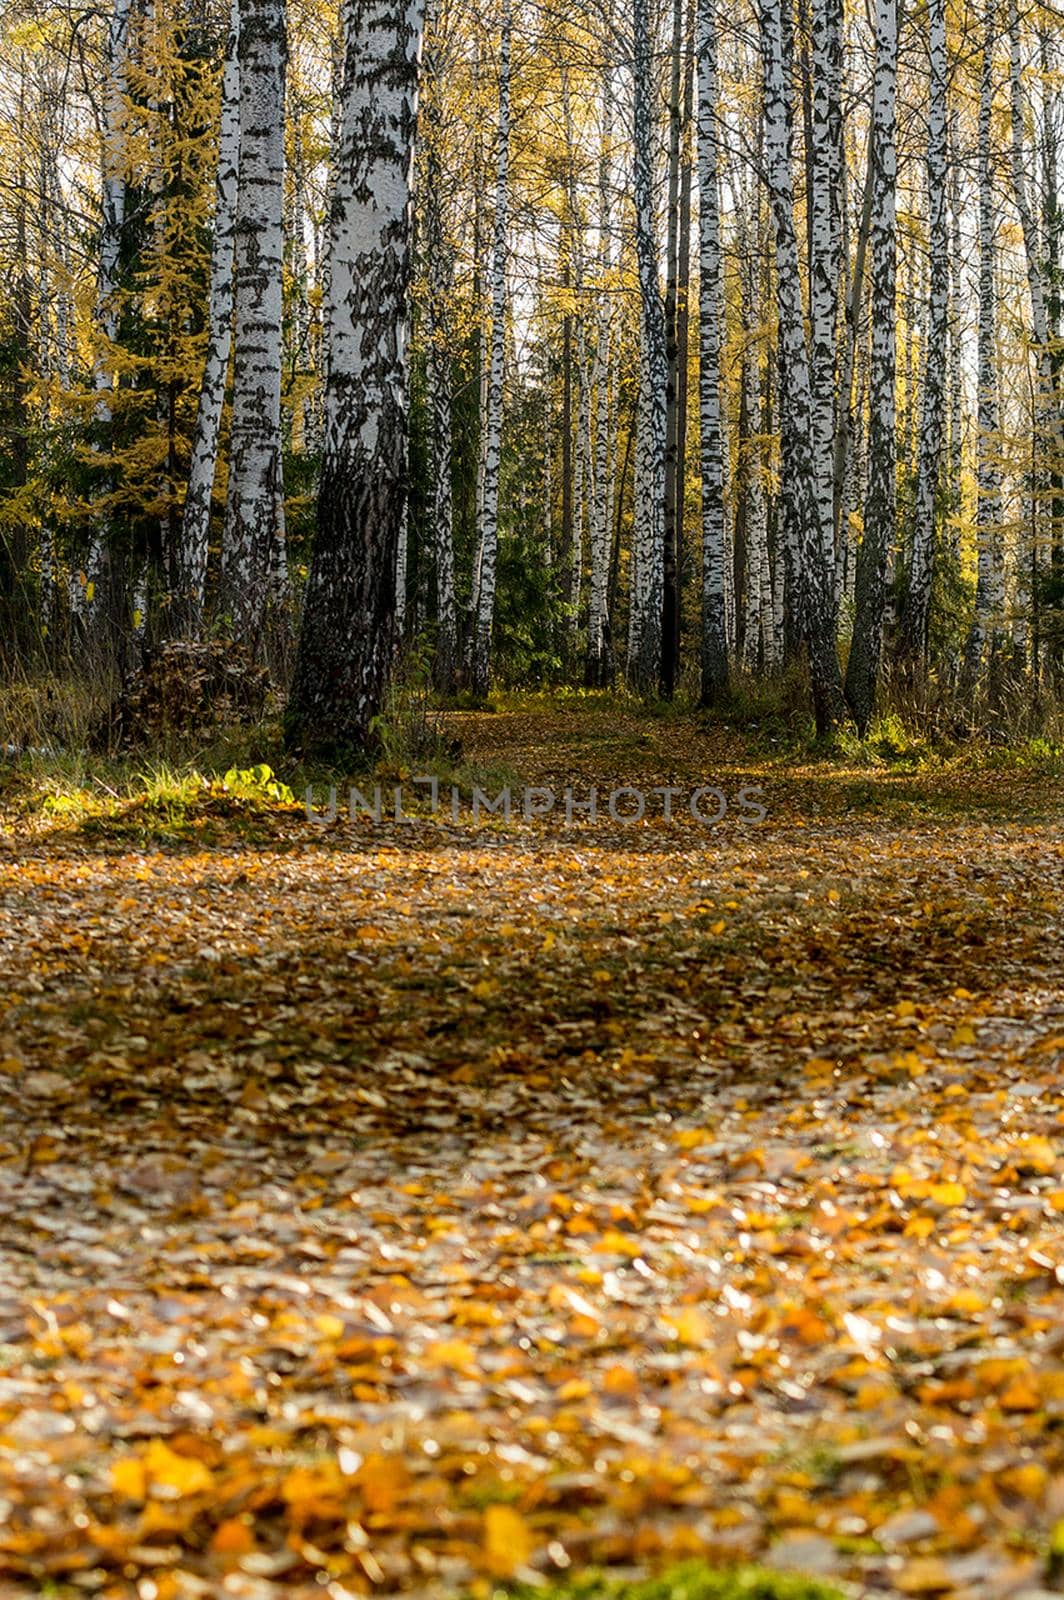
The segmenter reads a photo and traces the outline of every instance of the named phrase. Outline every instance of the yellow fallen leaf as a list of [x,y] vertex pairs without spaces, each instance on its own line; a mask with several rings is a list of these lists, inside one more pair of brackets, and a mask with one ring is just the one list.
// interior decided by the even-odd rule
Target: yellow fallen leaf
[[985,1296],[973,1289],[967,1288],[959,1290],[952,1295],[943,1308],[946,1313],[957,1315],[968,1315],[978,1313],[985,1309],[987,1302]]
[[489,1573],[498,1578],[511,1578],[528,1560],[534,1547],[532,1535],[524,1518],[511,1507],[503,1505],[489,1505],[484,1512],[484,1561]]
[[143,1461],[137,1456],[128,1456],[116,1461],[111,1468],[111,1487],[114,1493],[130,1500],[144,1501],[147,1493],[147,1476]]
[[150,1444],[144,1459],[144,1465],[153,1488],[160,1489],[174,1497],[183,1497],[207,1492],[213,1488],[213,1478],[209,1469],[201,1461],[175,1453],[161,1439],[153,1439]]
[[394,1510],[406,1496],[410,1483],[410,1472],[399,1455],[373,1452],[366,1459],[356,1474],[356,1479],[368,1510],[378,1514],[385,1514]]
[[469,1342],[462,1340],[443,1340],[432,1342],[426,1349],[425,1360],[430,1365],[460,1372],[467,1372],[475,1369],[475,1351]]
[[1030,1462],[1007,1470],[1000,1475],[997,1481],[1008,1490],[1026,1500],[1039,1500],[1045,1491],[1048,1480],[1047,1469],[1039,1463]]
[[903,1593],[916,1595],[942,1593],[953,1590],[956,1586],[943,1561],[937,1557],[921,1557],[908,1562],[896,1580],[897,1586]]
[[1027,1136],[1018,1140],[1012,1151],[1012,1163],[1017,1171],[1045,1175],[1055,1170],[1057,1163],[1057,1152],[1052,1144],[1047,1138],[1039,1136]]
[[637,1239],[616,1230],[607,1230],[595,1244],[594,1248],[597,1253],[624,1255],[633,1260],[640,1255],[642,1247]]
[[967,1191],[963,1185],[955,1181],[944,1181],[931,1184],[928,1197],[936,1204],[947,1207],[953,1207],[963,1205],[967,1197]]
[[673,1135],[674,1141],[681,1150],[691,1150],[710,1141],[712,1136],[709,1130],[702,1128],[685,1128],[679,1130]]
[[677,1343],[690,1347],[700,1347],[708,1343],[711,1335],[711,1324],[707,1316],[698,1307],[693,1306],[685,1308],[675,1316],[668,1319],[668,1325]]

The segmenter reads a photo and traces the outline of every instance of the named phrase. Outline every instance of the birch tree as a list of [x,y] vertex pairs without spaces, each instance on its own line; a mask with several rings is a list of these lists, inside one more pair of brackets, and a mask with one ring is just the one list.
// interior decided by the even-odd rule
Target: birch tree
[[503,0],[499,57],[499,104],[496,143],[495,203],[491,275],[491,339],[485,421],[484,469],[478,533],[479,567],[471,671],[473,693],[486,696],[490,680],[490,660],[495,601],[506,338],[506,287],[510,140],[511,0]]
[[436,577],[436,629],[434,669],[436,688],[444,697],[453,694],[458,663],[457,616],[454,555],[452,383],[450,304],[454,280],[453,250],[444,215],[443,70],[446,57],[446,24],[442,6],[434,2],[426,19],[426,50],[424,66],[425,240],[428,269],[426,314],[427,362],[427,405],[429,437],[431,514]]
[[342,127],[332,203],[325,434],[316,533],[290,704],[289,738],[301,747],[338,751],[366,747],[372,738],[394,654],[396,556],[407,500],[409,286],[411,265],[411,181],[422,21],[421,0],[349,0],[345,15]]
[[707,706],[720,702],[728,687],[728,655],[725,570],[726,550],[724,441],[721,409],[721,343],[724,307],[719,193],[717,43],[715,0],[698,0],[696,19],[696,51],[698,71],[697,145],[699,192],[699,378],[702,529],[701,703]]
[[992,670],[997,666],[1004,595],[1004,574],[1001,535],[1002,511],[1000,468],[998,462],[998,427],[996,245],[997,218],[994,194],[991,133],[994,87],[995,14],[993,4],[987,6],[984,28],[978,123],[979,252],[977,416],[977,515],[978,565],[974,613],[966,644],[963,679],[970,693],[989,652]]
[[636,485],[633,537],[634,578],[630,600],[629,673],[634,683],[645,691],[660,684],[662,661],[662,640],[667,369],[664,310],[659,281],[653,183],[652,60],[648,0],[633,0],[633,100],[632,104],[633,182],[637,265],[640,297],[640,371]]
[[935,551],[935,530],[942,450],[946,421],[946,377],[949,324],[949,249],[947,195],[947,69],[945,0],[928,0],[928,48],[930,80],[926,177],[928,207],[929,293],[915,509],[905,607],[902,620],[901,653],[922,668],[926,665],[931,589]]
[[842,0],[812,0],[812,148],[809,154],[810,180],[810,245],[809,282],[813,448],[820,536],[824,542],[824,559],[834,562],[834,455],[836,412],[836,375],[840,261],[840,197],[842,158],[841,98],[842,88]]
[[613,237],[611,191],[611,167],[614,124],[613,67],[608,57],[602,70],[601,109],[601,141],[598,176],[598,273],[600,290],[597,316],[596,341],[590,386],[595,403],[593,494],[591,505],[590,570],[586,679],[590,685],[602,685],[608,677],[607,645],[610,548],[610,476],[612,471],[611,432],[615,425],[615,397],[610,380],[612,313],[608,284],[613,269]]
[[219,438],[232,340],[234,240],[240,132],[240,77],[238,51],[240,13],[238,0],[232,0],[229,29],[223,73],[208,307],[208,339],[197,412],[188,485],[182,518],[181,543],[181,576],[173,620],[176,632],[198,633],[202,618],[207,568],[211,501],[217,469]]
[[[101,134],[102,192],[96,302],[96,346],[93,363],[94,408],[93,412],[94,448],[97,453],[106,452],[108,431],[112,418],[111,392],[115,383],[112,350],[118,334],[120,264],[125,223],[127,183],[123,120],[127,75],[132,0],[114,0],[109,22],[105,62],[106,79],[103,100]],[[83,578],[72,586],[71,597],[74,611],[84,620],[98,645],[108,597],[105,592],[110,557],[108,517],[96,516],[92,522]]]
[[765,173],[774,226],[780,355],[785,374],[782,394],[787,414],[780,419],[788,437],[790,468],[784,475],[785,491],[793,506],[793,524],[799,541],[797,582],[802,632],[807,644],[817,732],[825,734],[840,722],[845,710],[835,641],[833,571],[826,558],[830,540],[821,522],[823,507],[817,488],[812,426],[812,397],[809,350],[805,334],[794,210],[789,83],[789,52],[783,0],[765,0],[761,14],[761,39],[764,79],[764,137]]
[[233,392],[227,508],[222,550],[223,609],[230,613],[233,638],[256,653],[261,650],[267,606],[284,537],[280,404],[281,400],[285,69],[287,56],[285,0],[240,0],[238,49],[240,101],[235,239]]
[[896,372],[896,97],[898,37],[896,0],[876,0],[876,46],[871,129],[872,216],[871,227],[871,293],[872,345],[870,388],[868,483],[863,536],[857,560],[854,629],[846,675],[846,696],[862,737],[867,729],[874,709],[882,651],[882,638],[888,558],[895,531],[896,487],[895,380]]

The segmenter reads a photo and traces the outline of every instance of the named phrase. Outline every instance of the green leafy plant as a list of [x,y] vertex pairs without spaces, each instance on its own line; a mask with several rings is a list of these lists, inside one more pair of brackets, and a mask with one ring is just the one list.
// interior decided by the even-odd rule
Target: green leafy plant
[[293,791],[285,784],[276,778],[271,767],[263,762],[252,767],[244,769],[231,768],[224,774],[222,782],[225,790],[237,798],[257,803],[264,806],[296,803]]

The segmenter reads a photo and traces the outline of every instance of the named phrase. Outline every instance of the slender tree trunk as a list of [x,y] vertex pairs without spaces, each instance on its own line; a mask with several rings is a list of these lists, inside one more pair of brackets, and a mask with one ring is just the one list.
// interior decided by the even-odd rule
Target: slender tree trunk
[[761,423],[762,400],[759,364],[751,304],[748,296],[744,309],[744,343],[742,363],[743,402],[742,406],[743,436],[741,443],[741,466],[744,500],[745,583],[744,590],[743,665],[747,671],[757,672],[765,663],[767,641],[762,628],[762,600],[767,581],[771,589],[771,575],[768,563],[768,527],[762,454]]
[[724,306],[719,194],[717,38],[714,0],[698,0],[696,23],[696,49],[698,68],[697,146],[699,190],[699,320],[700,351],[699,384],[702,510],[702,578],[701,703],[706,706],[718,704],[727,693],[729,673],[725,573],[726,563],[725,472],[721,395],[721,351]]
[[673,20],[670,68],[666,277],[664,309],[667,371],[661,688],[667,698],[674,692],[679,666],[679,555],[683,465],[679,458],[679,431],[678,424],[680,379],[679,318],[679,244],[681,168],[684,131],[682,94],[684,43],[684,0],[672,0]]
[[602,81],[602,126],[599,165],[599,241],[598,260],[599,296],[596,349],[592,377],[595,405],[595,462],[590,549],[590,576],[586,675],[589,685],[600,686],[607,680],[608,591],[610,552],[610,479],[614,460],[610,448],[613,411],[610,378],[612,321],[608,280],[612,269],[612,216],[610,187],[613,127],[613,68],[607,54]]
[[871,133],[873,196],[871,235],[872,271],[872,356],[870,388],[869,476],[863,537],[858,557],[856,581],[856,613],[846,678],[846,695],[861,736],[866,732],[874,710],[880,665],[888,556],[895,529],[896,495],[895,377],[896,370],[895,286],[896,280],[896,158],[897,0],[876,0],[876,49]]
[[[1027,521],[1032,549],[1030,560],[1020,563],[1025,574],[1033,563],[1036,568],[1042,542],[1039,532],[1048,505],[1050,516],[1050,548],[1054,542],[1052,536],[1054,490],[1052,476],[1054,466],[1059,474],[1064,463],[1064,428],[1055,368],[1056,343],[1050,328],[1050,287],[1042,245],[1029,194],[1026,173],[1025,130],[1026,110],[1021,59],[1020,19],[1016,0],[1009,1],[1011,116],[1011,158],[1014,199],[1021,223],[1030,306],[1032,343],[1036,377],[1032,399],[1032,459],[1031,514]],[[1026,584],[1028,605],[1032,598],[1031,585]],[[1051,125],[1051,111],[1045,120]]]
[[[102,123],[102,207],[96,297],[96,321],[99,338],[93,361],[94,410],[93,415],[94,452],[102,457],[110,453],[114,369],[112,347],[118,336],[120,264],[126,217],[126,136],[123,124],[128,65],[130,23],[133,11],[132,0],[114,0],[108,31]],[[87,626],[94,648],[100,650],[108,612],[110,565],[110,518],[107,511],[93,518],[84,573],[84,583],[72,586],[73,608]],[[104,495],[112,486],[105,480],[99,487]]]
[[978,566],[974,614],[966,645],[963,680],[969,692],[974,688],[989,648],[992,680],[999,652],[1003,590],[1002,509],[998,434],[996,250],[996,223],[991,146],[991,125],[994,89],[994,45],[996,21],[993,5],[988,3],[984,34],[978,128],[979,238],[977,457],[977,512]]
[[282,346],[283,205],[285,72],[287,55],[285,0],[240,0],[239,46],[240,94],[239,162],[235,240],[233,394],[228,495],[222,554],[223,604],[231,616],[233,638],[256,654],[261,650],[267,606],[277,577],[278,547],[284,540],[280,413]]
[[951,264],[950,289],[949,368],[949,460],[948,467],[950,516],[947,525],[945,549],[951,568],[956,572],[960,560],[958,518],[962,502],[962,478],[964,435],[962,352],[966,335],[964,319],[963,266],[959,169],[960,162],[958,118],[955,112],[951,118],[950,231],[950,254]]
[[855,244],[853,269],[846,295],[845,310],[845,340],[840,381],[834,456],[833,511],[835,522],[835,538],[839,538],[848,462],[853,426],[855,369],[865,295],[865,279],[868,244],[872,222],[873,183],[870,142],[869,149],[869,162]]
[[[1061,383],[1064,376],[1064,344],[1062,340],[1062,290],[1061,245],[1064,232],[1064,211],[1061,207],[1058,180],[1060,121],[1058,76],[1059,72],[1056,32],[1042,27],[1039,31],[1039,56],[1043,85],[1042,174],[1042,236],[1044,241],[1047,326],[1051,342],[1050,359],[1056,408],[1064,430],[1064,397],[1061,393]],[[1050,567],[1059,594],[1064,584],[1064,460],[1052,462],[1050,473]],[[1064,657],[1064,641],[1059,641],[1055,650],[1057,672]]]
[[646,692],[661,682],[665,531],[664,527],[667,369],[665,319],[659,281],[653,194],[652,56],[647,0],[634,0],[633,193],[636,218],[636,248],[640,294],[640,388],[634,528],[634,557],[635,573],[630,616],[629,669],[634,683]]
[[418,0],[349,0],[346,22],[341,148],[332,203],[331,289],[328,324],[329,350],[325,441],[318,501],[318,523],[290,705],[290,738],[302,748],[341,753],[370,743],[394,656],[396,554],[407,501],[408,384],[407,351],[411,241],[411,176],[422,13]]
[[503,0],[499,61],[499,108],[497,132],[495,204],[491,289],[492,297],[491,347],[485,431],[484,484],[479,542],[481,554],[480,576],[472,662],[472,685],[475,695],[486,695],[489,687],[491,640],[494,613],[498,532],[498,514],[504,386],[506,322],[506,275],[509,187],[511,20],[510,0]]
[[442,108],[444,51],[442,7],[434,3],[426,23],[427,48],[423,70],[425,85],[423,112],[425,139],[425,246],[428,266],[427,321],[427,402],[430,454],[430,498],[436,577],[436,636],[434,670],[435,683],[438,693],[449,697],[455,692],[458,655],[452,492],[453,449],[451,337],[449,311],[454,275],[453,251],[445,226],[443,184],[443,113]]
[[834,512],[834,452],[836,428],[836,373],[839,300],[842,143],[841,95],[842,91],[842,0],[812,0],[813,81],[812,113],[812,149],[810,155],[810,299],[812,422],[819,526],[825,542],[825,559],[834,564],[835,519]]
[[191,465],[182,519],[181,542],[181,574],[174,621],[175,632],[197,635],[202,623],[208,555],[211,501],[217,466],[219,438],[232,340],[234,237],[239,149],[240,81],[238,54],[239,0],[232,0],[228,41],[222,79],[221,111],[210,271],[207,347],[192,445]]
[[927,179],[930,280],[915,510],[908,582],[900,643],[902,655],[916,665],[921,676],[926,669],[931,589],[935,551],[935,528],[944,433],[949,306],[949,248],[947,198],[947,68],[945,0],[928,0],[928,35],[930,79]]

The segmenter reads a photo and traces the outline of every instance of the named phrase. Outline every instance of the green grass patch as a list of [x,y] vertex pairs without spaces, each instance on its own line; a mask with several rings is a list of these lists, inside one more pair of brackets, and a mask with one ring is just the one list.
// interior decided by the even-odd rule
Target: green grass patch
[[598,1570],[591,1570],[542,1587],[517,1586],[495,1591],[515,1600],[840,1600],[840,1591],[817,1580],[754,1566],[715,1568],[701,1562],[688,1562],[648,1579],[633,1582],[615,1579]]

